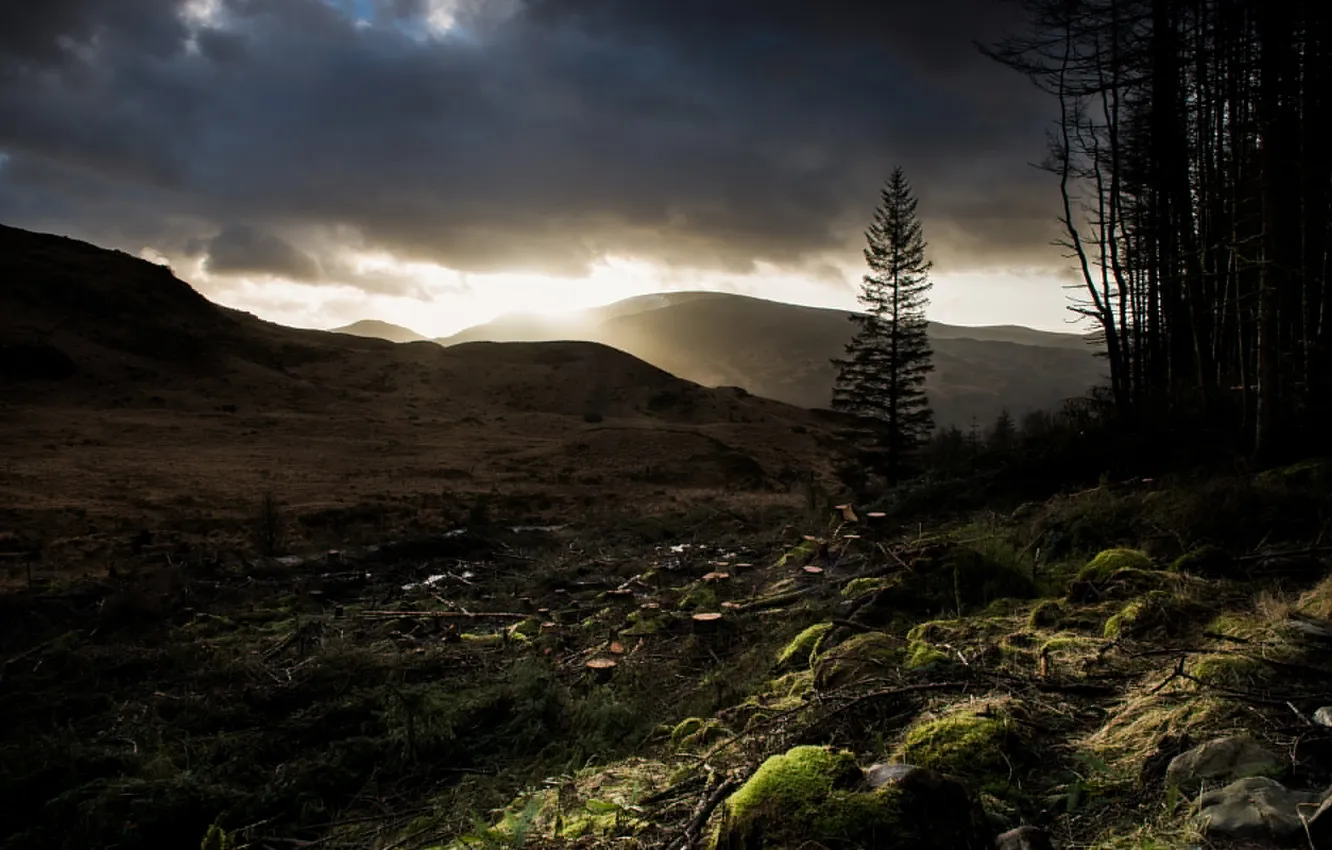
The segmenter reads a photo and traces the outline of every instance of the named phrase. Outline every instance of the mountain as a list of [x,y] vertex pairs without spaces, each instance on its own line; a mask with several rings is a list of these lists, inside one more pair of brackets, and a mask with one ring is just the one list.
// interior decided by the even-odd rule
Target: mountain
[[[528,340],[575,339],[599,342],[628,352],[669,372],[705,386],[739,386],[754,394],[807,408],[827,407],[835,374],[830,359],[840,356],[854,329],[845,311],[801,306],[725,293],[680,292],[638,297],[551,321],[531,316],[508,316],[437,341],[446,346],[469,340]],[[930,323],[935,368],[926,385],[939,423],[967,428],[973,420],[986,425],[1005,407],[1015,414],[1051,408],[1101,382],[1104,368],[1086,337],[1012,326],[962,327]]]
[[362,320],[352,324],[332,329],[328,332],[368,338],[376,338],[398,343],[426,341],[428,338],[408,328],[390,323],[377,320]]
[[165,267],[70,239],[0,226],[0,443],[6,446],[5,476],[0,477],[0,514],[21,510],[28,519],[76,516],[91,524],[100,511],[119,516],[246,516],[264,491],[302,507],[375,503],[423,522],[452,502],[494,493],[530,512],[564,502],[644,506],[674,502],[676,491],[739,488],[778,493],[807,471],[830,481],[836,419],[730,389],[708,389],[597,342],[402,344],[344,334],[284,327],[211,303]]

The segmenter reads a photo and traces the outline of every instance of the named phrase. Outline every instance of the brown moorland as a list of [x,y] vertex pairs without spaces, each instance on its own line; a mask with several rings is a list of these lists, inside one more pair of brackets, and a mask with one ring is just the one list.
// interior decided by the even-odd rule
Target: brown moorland
[[66,238],[0,227],[0,478],[0,523],[72,567],[81,561],[98,570],[127,536],[165,527],[202,539],[240,532],[267,493],[303,519],[308,545],[336,545],[355,515],[417,531],[445,525],[484,497],[513,521],[536,522],[582,513],[641,515],[678,510],[726,490],[759,504],[792,502],[792,481],[827,478],[837,442],[831,417],[728,389],[704,389],[609,347],[591,343],[467,344],[444,348],[429,342],[407,344],[280,326],[211,303],[163,266]]

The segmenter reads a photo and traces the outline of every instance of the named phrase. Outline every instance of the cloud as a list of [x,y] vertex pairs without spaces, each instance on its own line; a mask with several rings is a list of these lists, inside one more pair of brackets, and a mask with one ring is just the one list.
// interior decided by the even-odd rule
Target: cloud
[[280,277],[301,281],[316,281],[323,277],[323,271],[314,258],[295,248],[279,236],[246,224],[235,224],[227,226],[207,243],[205,269],[210,274],[252,274]]
[[[510,271],[581,275],[607,255],[741,274],[763,266],[814,267],[856,258],[883,177],[901,163],[916,186],[938,268],[1062,264],[1052,248],[1045,180],[1025,164],[1039,153],[1046,106],[1023,80],[985,61],[970,45],[1012,24],[1010,6],[990,0],[811,3],[782,0],[52,0],[0,6],[0,148],[9,162],[0,172],[0,220],[166,252],[209,238],[210,269],[260,271],[312,280],[325,276],[371,290],[399,284],[348,272],[327,232],[352,233],[360,249],[470,272]],[[235,222],[271,222],[269,230],[246,229]]]

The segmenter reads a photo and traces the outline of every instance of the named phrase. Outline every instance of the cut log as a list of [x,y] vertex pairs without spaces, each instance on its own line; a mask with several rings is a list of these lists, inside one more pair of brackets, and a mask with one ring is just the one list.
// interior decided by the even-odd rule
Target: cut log
[[607,682],[612,676],[617,663],[614,659],[606,657],[594,657],[586,662],[586,666],[595,681],[600,682]]
[[723,614],[719,612],[699,612],[691,617],[694,634],[709,634],[714,633],[720,630],[724,624],[723,619]]

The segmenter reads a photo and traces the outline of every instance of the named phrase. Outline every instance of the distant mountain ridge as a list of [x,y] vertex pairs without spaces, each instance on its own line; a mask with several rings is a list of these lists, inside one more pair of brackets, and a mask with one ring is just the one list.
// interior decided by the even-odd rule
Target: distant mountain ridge
[[408,342],[427,341],[429,338],[408,328],[391,323],[377,320],[361,320],[345,326],[330,329],[329,333],[338,333],[367,338],[377,338],[399,343]]
[[[509,315],[435,341],[446,346],[477,340],[505,341],[576,340],[595,341],[623,350],[678,376],[705,386],[737,386],[758,395],[810,409],[829,406],[835,373],[830,359],[840,356],[854,329],[846,311],[802,306],[729,293],[688,291],[640,296],[556,319]],[[973,420],[988,425],[1005,407],[1016,416],[1035,409],[1048,409],[1103,382],[1103,367],[1087,337],[1010,325],[965,327],[930,323],[935,369],[926,383],[939,424],[968,428]]]

